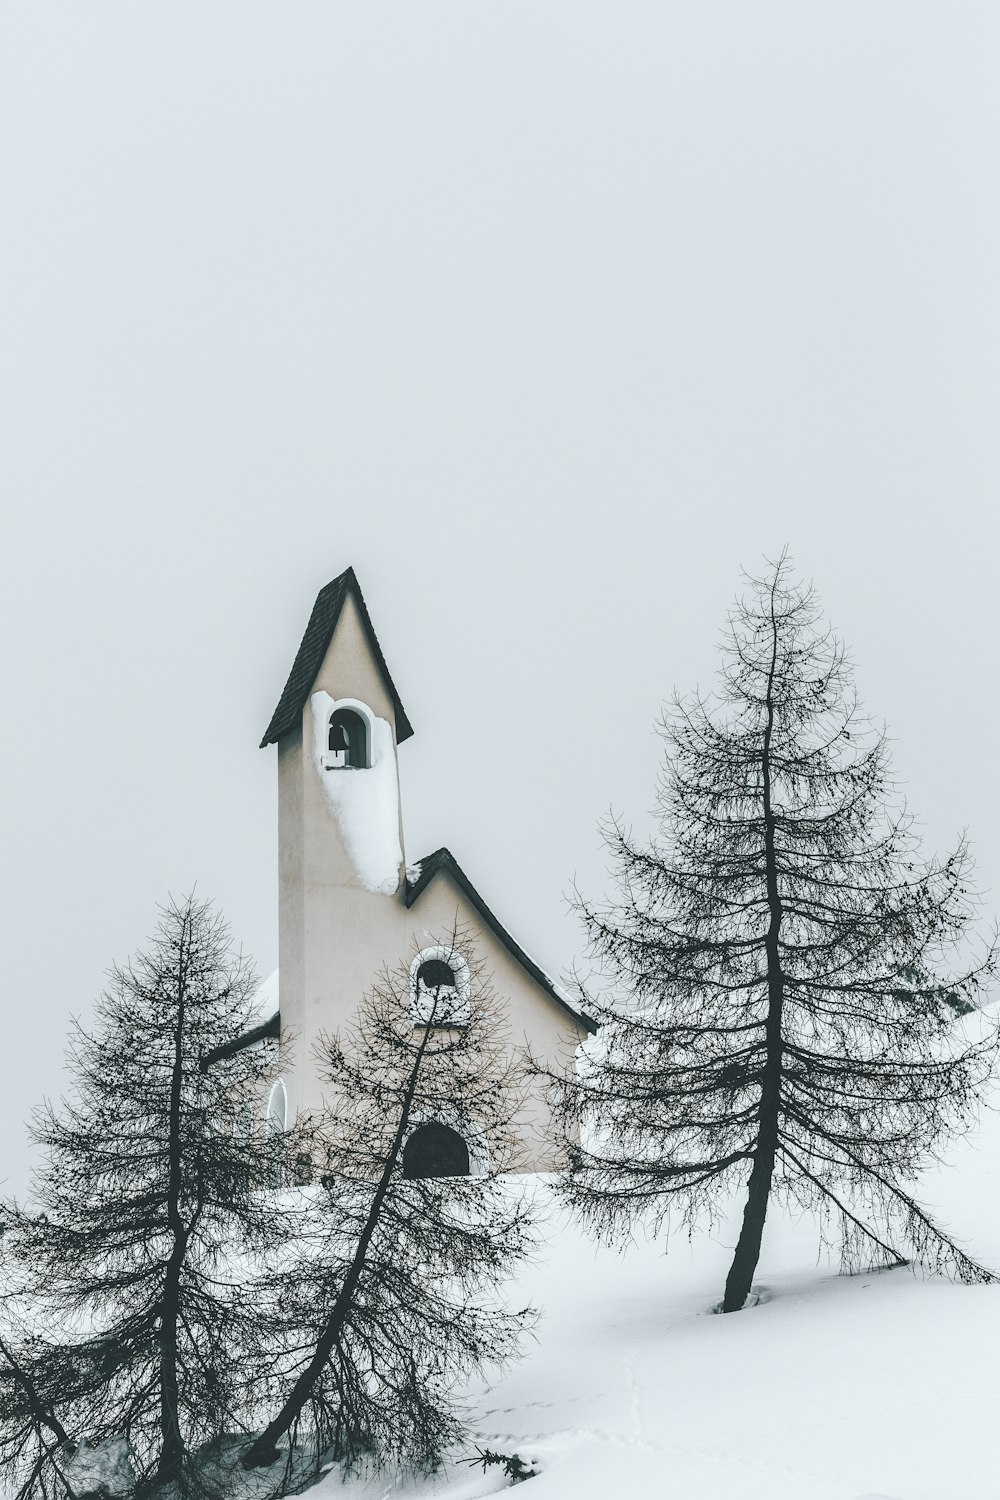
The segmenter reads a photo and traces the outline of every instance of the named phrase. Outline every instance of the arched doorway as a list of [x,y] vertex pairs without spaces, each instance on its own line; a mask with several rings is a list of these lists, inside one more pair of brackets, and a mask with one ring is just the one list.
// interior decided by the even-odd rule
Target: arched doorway
[[470,1174],[470,1162],[468,1146],[459,1133],[438,1121],[431,1121],[415,1129],[404,1145],[402,1159],[404,1179],[450,1176],[465,1176]]

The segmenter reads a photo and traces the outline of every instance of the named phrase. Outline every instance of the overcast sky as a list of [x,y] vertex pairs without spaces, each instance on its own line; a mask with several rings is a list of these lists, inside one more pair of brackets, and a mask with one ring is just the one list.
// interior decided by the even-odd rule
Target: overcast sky
[[1000,8],[991,3],[544,3],[52,3],[24,0],[0,11],[0,412],[5,520],[2,552],[4,1081],[0,1178],[22,1185],[25,1114],[45,1094],[58,1094],[69,1015],[86,1015],[109,963],[141,945],[167,892],[213,895],[265,975],[276,963],[276,752],[257,749],[320,585],[353,563],[416,735],[400,751],[408,857],[447,843],[529,952],[558,973],[580,947],[565,895],[575,873],[590,892],[605,882],[595,823],[610,806],[645,828],[660,750],[651,726],[671,689],[711,683],[719,633],[743,568],[788,544],[852,650],[865,703],[891,727],[898,773],[932,847],[969,828],[992,909],[1000,906],[1000,812],[996,688],[998,497]]

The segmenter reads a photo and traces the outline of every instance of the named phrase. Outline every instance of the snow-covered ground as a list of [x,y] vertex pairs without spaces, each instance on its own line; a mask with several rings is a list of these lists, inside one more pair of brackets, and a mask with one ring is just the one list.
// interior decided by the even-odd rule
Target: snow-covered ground
[[[665,1259],[661,1247],[640,1242],[622,1256],[600,1249],[559,1216],[553,1218],[544,1255],[522,1276],[517,1293],[545,1311],[526,1360],[494,1382],[471,1392],[475,1436],[481,1445],[536,1461],[540,1474],[527,1482],[532,1500],[621,1500],[661,1496],[668,1500],[998,1500],[1000,1486],[1000,1287],[964,1287],[898,1270],[845,1278],[818,1251],[815,1225],[774,1215],[768,1225],[758,1282],[764,1294],[760,1304],[732,1317],[711,1314],[721,1292],[734,1234],[731,1222],[706,1239],[676,1236]],[[950,1167],[923,1182],[923,1198],[981,1259],[1000,1269],[1000,1118],[989,1116],[975,1140],[954,1150]],[[317,1500],[420,1497],[424,1500],[471,1500],[506,1486],[498,1471],[454,1467],[432,1483],[397,1485],[390,1480],[345,1486],[331,1475],[313,1492]]]
[[[667,1257],[661,1244],[638,1241],[622,1256],[597,1247],[554,1206],[550,1180],[536,1179],[533,1189],[548,1229],[545,1247],[511,1290],[511,1301],[543,1310],[525,1360],[469,1394],[473,1438],[481,1447],[519,1456],[538,1470],[526,1495],[541,1500],[995,1500],[1000,1494],[1000,1285],[965,1287],[899,1270],[844,1277],[819,1249],[816,1224],[771,1213],[758,1278],[760,1303],[734,1316],[715,1315],[736,1233],[736,1214],[710,1236],[674,1235]],[[981,1261],[1000,1269],[1000,1115],[988,1115],[976,1137],[953,1150],[950,1165],[923,1181],[922,1199]],[[367,1483],[330,1474],[309,1494],[321,1500],[476,1500],[508,1486],[501,1472],[454,1463],[433,1481],[408,1482],[385,1475]],[[237,1487],[247,1500],[254,1486]]]

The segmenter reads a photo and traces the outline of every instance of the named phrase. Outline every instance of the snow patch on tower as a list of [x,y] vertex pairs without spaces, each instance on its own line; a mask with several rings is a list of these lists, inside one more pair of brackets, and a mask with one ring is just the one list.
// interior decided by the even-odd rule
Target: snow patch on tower
[[[370,766],[366,768],[324,768],[330,713],[344,704],[321,689],[311,695],[314,763],[328,804],[337,822],[341,838],[360,885],[376,894],[393,895],[398,888],[402,854],[399,835],[399,798],[397,773],[391,727],[387,722],[366,710],[370,734]],[[359,708],[353,699],[349,706]]]

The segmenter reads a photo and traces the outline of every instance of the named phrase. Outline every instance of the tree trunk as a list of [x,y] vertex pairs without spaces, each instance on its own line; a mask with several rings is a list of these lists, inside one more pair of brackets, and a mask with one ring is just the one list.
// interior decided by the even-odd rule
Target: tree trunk
[[726,1313],[741,1310],[749,1294],[759,1258],[777,1148],[780,1102],[781,1053],[779,1009],[774,1041],[769,1016],[767,1057],[758,1124],[757,1143],[748,1184],[747,1198],[740,1235],[726,1284],[722,1310]]
[[183,1037],[186,1015],[186,958],[184,947],[188,934],[185,920],[178,966],[178,985],[169,1115],[167,1218],[172,1244],[165,1271],[160,1311],[160,1452],[157,1465],[157,1477],[166,1481],[179,1473],[184,1458],[184,1446],[179,1424],[179,1391],[177,1343],[180,1308],[180,1277],[186,1251],[187,1236],[181,1213],[181,1105],[183,1064]]
[[762,752],[762,780],[766,885],[769,920],[765,943],[767,965],[768,1011],[765,1026],[765,1058],[758,1115],[757,1137],[740,1235],[726,1284],[722,1308],[725,1313],[740,1310],[745,1304],[758,1263],[779,1138],[783,1052],[781,1029],[784,987],[779,948],[782,908],[777,876],[774,817],[771,801],[771,774],[770,751],[774,720],[773,685],[777,654],[777,626],[772,613],[773,649],[766,696],[767,713]]
[[295,1382],[282,1408],[243,1456],[242,1465],[248,1469],[270,1466],[279,1456],[275,1441],[285,1434],[301,1413],[317,1380],[335,1347],[340,1336],[364,1267],[370,1242],[375,1231],[406,1129],[415,1093],[420,1065],[431,1034],[437,1002],[426,1025],[405,1090],[399,1123],[350,1266],[309,1361]]

